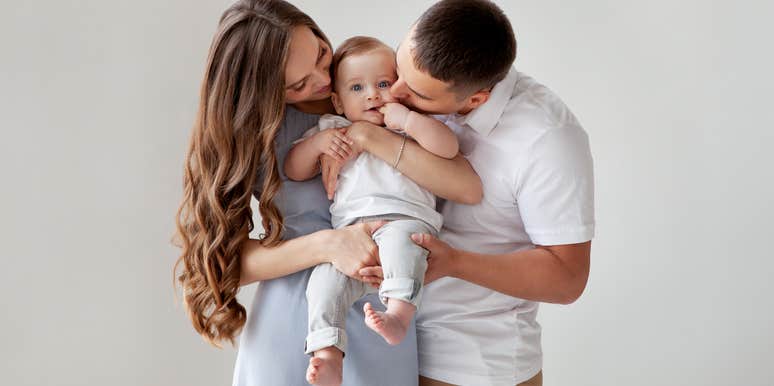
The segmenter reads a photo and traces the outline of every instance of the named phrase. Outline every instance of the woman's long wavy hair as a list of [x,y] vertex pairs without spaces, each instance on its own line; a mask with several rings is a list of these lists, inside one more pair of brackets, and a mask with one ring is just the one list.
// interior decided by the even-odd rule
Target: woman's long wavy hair
[[237,302],[236,295],[240,285],[240,249],[254,227],[250,205],[251,195],[259,173],[263,178],[260,187],[259,207],[265,232],[260,243],[268,247],[280,244],[284,219],[273,202],[280,185],[274,141],[285,112],[285,84],[284,73],[293,27],[306,26],[327,43],[327,39],[311,18],[287,2],[278,0],[241,0],[224,12],[210,48],[202,86],[198,111],[184,165],[184,195],[176,217],[177,236],[182,252],[174,267],[176,279],[182,287],[184,305],[195,329],[208,342],[220,348],[219,342],[226,340],[232,343],[246,321],[246,309]]

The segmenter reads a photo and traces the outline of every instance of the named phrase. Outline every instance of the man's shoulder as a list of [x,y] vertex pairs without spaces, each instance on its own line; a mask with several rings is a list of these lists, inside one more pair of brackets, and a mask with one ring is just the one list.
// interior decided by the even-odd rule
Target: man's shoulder
[[572,112],[557,94],[547,87],[526,74],[520,73],[518,79],[513,88],[513,92],[493,133],[497,136],[502,136],[502,141],[510,139],[521,142],[533,142],[547,134],[556,131],[553,135],[561,135],[574,131],[583,131],[582,127]]

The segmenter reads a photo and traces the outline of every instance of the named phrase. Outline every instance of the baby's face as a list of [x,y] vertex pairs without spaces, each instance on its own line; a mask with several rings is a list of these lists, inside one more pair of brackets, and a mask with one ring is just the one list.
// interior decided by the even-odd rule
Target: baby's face
[[340,62],[336,71],[335,92],[333,96],[333,101],[337,111],[351,121],[359,121],[364,120],[377,125],[384,125],[383,115],[377,109],[386,103],[398,101],[390,95],[390,87],[397,78],[395,66],[395,56],[393,50],[386,48],[378,48],[378,49],[360,54],[350,55]]

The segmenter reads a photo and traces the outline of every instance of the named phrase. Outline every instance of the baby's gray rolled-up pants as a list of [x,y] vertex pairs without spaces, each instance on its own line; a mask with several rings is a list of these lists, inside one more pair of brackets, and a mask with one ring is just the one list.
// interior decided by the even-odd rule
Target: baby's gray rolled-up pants
[[[427,267],[427,250],[415,244],[410,237],[414,233],[436,234],[436,230],[426,222],[411,217],[400,215],[364,217],[357,222],[383,220],[391,220],[373,233],[373,238],[379,249],[379,255],[384,275],[384,279],[378,291],[381,300],[385,305],[389,299],[398,299],[418,306],[421,298],[424,277]],[[347,340],[345,322],[347,312],[357,300],[368,293],[377,292],[371,285],[348,277],[339,271],[329,262],[315,267],[309,280],[306,291],[309,317],[305,353],[310,354],[323,348],[334,346],[346,354]]]

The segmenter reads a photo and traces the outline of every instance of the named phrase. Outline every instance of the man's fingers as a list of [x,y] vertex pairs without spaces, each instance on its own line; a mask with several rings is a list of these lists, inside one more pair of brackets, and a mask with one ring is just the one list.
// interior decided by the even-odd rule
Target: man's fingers
[[416,244],[426,248],[426,250],[428,246],[433,243],[433,236],[428,234],[422,233],[416,233],[411,235],[411,238]]

